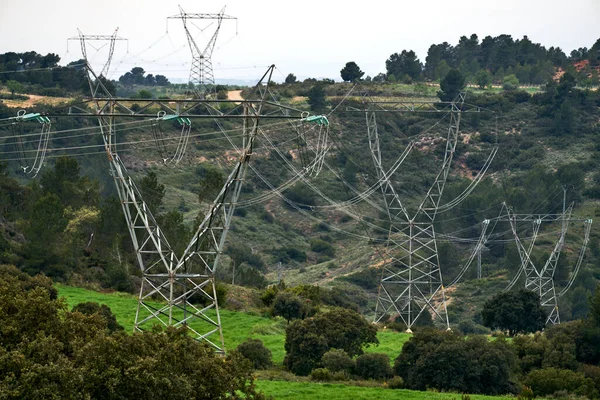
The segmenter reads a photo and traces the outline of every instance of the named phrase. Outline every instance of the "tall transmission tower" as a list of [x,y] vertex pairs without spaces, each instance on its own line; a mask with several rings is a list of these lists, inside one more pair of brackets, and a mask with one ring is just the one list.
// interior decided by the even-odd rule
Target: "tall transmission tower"
[[[119,40],[116,36],[86,36],[81,34],[75,39],[80,40],[90,87],[91,98],[81,104],[69,106],[67,117],[93,117],[98,119],[110,168],[122,206],[138,265],[142,274],[142,283],[138,301],[134,329],[140,331],[150,329],[157,323],[166,326],[186,326],[195,339],[208,342],[218,353],[224,353],[225,349],[216,291],[215,276],[254,147],[254,142],[258,132],[264,133],[259,127],[259,121],[264,118],[305,120],[307,116],[305,112],[281,105],[268,100],[269,87],[275,66],[270,66],[245,100],[230,101],[234,105],[228,114],[220,113],[214,104],[223,100],[197,99],[142,100],[114,97],[103,82],[102,76],[95,73],[87,59],[86,40],[110,40],[110,58],[114,48],[114,41]],[[117,130],[116,117],[138,118],[153,122],[158,114],[163,120],[182,119],[189,125],[194,118],[209,118],[216,121],[227,118],[241,121],[243,137],[238,160],[183,253],[179,255],[174,251],[128,172],[117,151]],[[131,110],[130,105],[134,101],[142,105],[138,110]],[[102,70],[107,73],[109,61]]]
[[[117,36],[118,30],[120,28],[116,28],[112,35],[84,35],[78,28],[78,36],[67,39],[67,43],[70,41],[79,41],[83,58],[86,64],[86,68],[85,68],[88,80],[91,96],[95,98],[98,94],[102,95],[109,92],[103,82],[106,78],[111,64],[116,42],[119,41],[128,41],[128,39]],[[87,50],[87,41],[97,41],[108,42],[109,47],[106,60],[100,73],[91,75],[92,68],[88,61]]]
[[[223,20],[229,19],[233,19],[237,21],[236,17],[230,16],[225,14],[225,7],[218,13],[214,14],[198,13],[186,13],[180,5],[180,14],[169,17],[167,19],[181,19],[187,38],[192,57],[192,62],[190,71],[189,82],[193,84],[195,93],[197,98],[204,99],[208,94],[208,86],[212,87],[213,92],[215,89],[215,82],[212,61],[212,56],[217,39]],[[192,20],[212,20],[216,21],[216,26],[212,35],[204,48],[199,47],[190,30],[189,24],[193,24]],[[208,29],[209,26],[203,29]]]
[[[481,112],[480,108],[464,104],[465,94],[461,93],[453,102],[446,103],[418,102],[369,102],[365,110],[369,144],[378,179],[383,181],[381,188],[390,224],[387,247],[384,252],[384,262],[375,313],[375,323],[394,314],[401,317],[409,332],[419,317],[425,312],[429,312],[439,321],[449,329],[445,292],[439,260],[434,223],[439,209],[449,209],[459,204],[476,186],[489,166],[497,150],[493,150],[480,174],[464,192],[446,205],[439,205],[451,166],[458,139],[461,117],[464,112]],[[411,214],[404,205],[394,184],[383,166],[376,117],[377,112],[449,112],[450,120],[442,165],[433,183],[420,203],[415,213]],[[411,142],[405,151],[411,151],[415,143]]]
[[[536,215],[528,214],[515,214],[510,207],[506,207],[507,215],[498,221],[509,221],[521,262],[518,274],[513,278],[505,290],[513,289],[521,274],[525,274],[525,288],[536,292],[540,297],[541,304],[547,311],[547,324],[560,324],[560,318],[558,304],[558,298],[564,295],[572,285],[580,269],[588,242],[592,223],[591,219],[572,218],[573,202],[567,207],[563,203],[563,212],[559,214]],[[584,239],[579,255],[568,282],[561,292],[557,292],[554,278],[561,252],[565,244],[565,240],[569,225],[573,222],[582,222],[584,226]],[[548,222],[561,222],[561,231],[558,239],[550,255],[543,266],[536,266],[531,256],[541,225]],[[532,235],[527,245],[518,232],[518,222],[532,223]]]

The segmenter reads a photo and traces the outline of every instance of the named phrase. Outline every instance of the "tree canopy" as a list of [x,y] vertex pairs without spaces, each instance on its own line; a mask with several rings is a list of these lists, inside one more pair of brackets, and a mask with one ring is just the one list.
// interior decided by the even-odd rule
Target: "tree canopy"
[[345,67],[340,71],[341,77],[345,82],[354,82],[361,79],[363,77],[364,73],[360,68],[354,61],[349,61],[351,62],[346,63]]
[[538,295],[532,291],[525,289],[518,290],[520,291],[499,293],[485,303],[481,313],[484,326],[494,329],[498,329],[508,331],[511,336],[520,333],[535,332],[542,329],[545,325],[546,315],[540,304],[540,299]]

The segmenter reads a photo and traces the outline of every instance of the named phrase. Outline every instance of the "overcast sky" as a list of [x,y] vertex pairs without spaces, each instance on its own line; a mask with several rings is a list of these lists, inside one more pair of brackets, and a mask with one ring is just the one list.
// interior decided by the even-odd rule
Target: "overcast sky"
[[[527,34],[531,40],[547,46],[560,46],[567,54],[576,47],[591,47],[600,36],[600,0],[477,0],[458,0],[334,2],[307,0],[296,2],[277,0],[178,1],[162,0],[87,1],[77,0],[34,0],[24,1],[0,0],[0,54],[9,51],[21,52],[33,50],[43,54],[53,52],[61,56],[61,64],[81,58],[78,42],[70,42],[67,50],[67,38],[77,36],[77,27],[85,34],[110,34],[118,27],[120,36],[128,38],[128,47],[123,41],[117,44],[109,77],[115,79],[135,66],[142,66],[147,72],[187,80],[191,57],[180,20],[170,20],[167,28],[166,17],[179,13],[178,4],[188,13],[216,13],[226,4],[226,14],[237,17],[237,35],[235,21],[223,21],[213,57],[216,78],[254,80],[271,64],[277,65],[276,79],[280,80],[291,71],[301,79],[308,77],[326,77],[340,80],[339,71],[349,61],[355,61],[368,76],[385,71],[385,60],[393,53],[412,48],[423,62],[430,44],[447,41],[455,46],[460,36],[476,33],[480,39],[488,35],[511,34],[515,39]],[[200,47],[204,47],[216,25],[207,26],[210,21],[197,21],[192,30]],[[95,68],[99,68],[106,54],[106,47],[96,51],[90,47],[88,55]]]

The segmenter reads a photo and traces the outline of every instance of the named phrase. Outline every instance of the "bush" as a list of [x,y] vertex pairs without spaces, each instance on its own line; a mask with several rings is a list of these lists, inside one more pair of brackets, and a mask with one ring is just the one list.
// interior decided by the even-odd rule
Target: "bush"
[[294,319],[301,319],[305,318],[309,310],[305,300],[293,293],[287,292],[279,292],[273,301],[273,315],[277,316],[281,316],[287,320],[288,322]]
[[312,380],[321,381],[331,381],[333,377],[329,370],[326,368],[314,368],[311,373],[310,376]]
[[345,351],[340,349],[332,349],[323,355],[322,359],[322,363],[329,371],[336,372],[344,371],[347,372],[351,372],[356,364]]
[[355,373],[365,379],[374,379],[376,380],[385,379],[393,376],[393,374],[388,355],[383,353],[368,353],[358,357],[356,360]]
[[512,380],[512,373],[516,362],[513,350],[505,339],[499,338],[491,343],[485,336],[471,336],[467,338],[454,332],[441,332],[434,329],[424,328],[417,331],[402,348],[402,353],[395,359],[394,370],[395,374],[402,377],[407,389],[422,390],[429,388],[447,391],[455,391],[496,395],[516,392],[516,387]]
[[272,355],[270,350],[266,348],[261,340],[250,338],[243,342],[237,347],[237,351],[245,358],[252,362],[255,369],[266,369],[272,365]]
[[583,373],[568,370],[552,368],[532,370],[524,379],[524,384],[530,387],[533,392],[536,396],[545,396],[553,394],[560,391],[566,391],[573,394],[591,398],[596,397],[598,393],[595,388],[594,382],[590,379],[585,377]]
[[105,320],[109,331],[113,332],[125,329],[117,322],[116,318],[109,307],[105,305],[101,305],[95,302],[84,302],[78,304],[73,307],[72,312],[79,312],[85,315],[92,315],[97,314],[103,317]]
[[489,334],[489,329],[481,325],[477,324],[470,320],[464,320],[458,323],[458,330],[459,330],[464,334]]
[[335,254],[335,250],[331,244],[323,240],[319,239],[314,239],[310,241],[311,250],[313,251],[329,257],[333,257]]
[[294,321],[286,328],[285,355],[284,363],[289,370],[298,375],[308,375],[313,368],[321,366],[322,356],[332,348],[342,349],[350,356],[363,354],[363,347],[373,343],[379,343],[376,336],[377,330],[359,314],[351,310],[337,309],[299,321]]
[[404,382],[402,378],[398,376],[395,376],[387,382],[388,388],[393,389],[403,389],[404,387]]

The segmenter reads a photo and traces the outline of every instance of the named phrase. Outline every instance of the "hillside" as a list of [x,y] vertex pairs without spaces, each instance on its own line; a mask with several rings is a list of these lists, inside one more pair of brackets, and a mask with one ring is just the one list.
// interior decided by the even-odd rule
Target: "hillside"
[[[231,281],[232,254],[242,254],[237,284],[262,287],[282,277],[287,285],[312,284],[343,291],[369,318],[373,314],[382,259],[375,244],[386,236],[387,226],[381,195],[376,191],[361,201],[353,201],[373,184],[376,175],[369,153],[365,114],[348,111],[362,100],[349,84],[325,85],[331,124],[325,166],[317,177],[293,178],[301,169],[295,130],[285,124],[266,122],[263,128],[267,135],[259,138],[228,241],[228,247],[218,276],[226,282]],[[576,201],[574,214],[583,217],[595,216],[598,203],[597,150],[595,142],[599,122],[597,95],[557,84],[546,91],[532,96],[524,92],[468,90],[467,101],[494,111],[463,116],[459,141],[442,204],[457,195],[471,181],[495,145],[500,147],[487,175],[464,202],[450,212],[439,215],[435,228],[443,234],[438,243],[445,280],[451,281],[471,253],[484,219],[496,216],[504,200],[519,212],[553,213],[562,208],[562,185],[568,185],[568,201]],[[174,168],[164,167],[152,135],[152,123],[124,120],[120,123],[133,125],[120,130],[121,156],[139,186],[150,171],[156,174],[158,186],[146,188],[148,194],[164,185],[164,193],[154,213],[164,215],[173,210],[183,214],[183,227],[179,237],[183,241],[198,213],[204,211],[236,159],[236,152],[211,121],[195,121],[192,135],[183,161]],[[414,208],[439,169],[449,119],[426,114],[384,113],[377,115],[383,165],[389,167],[411,140],[416,146],[392,179],[409,208]],[[477,282],[474,262],[465,276],[470,286],[449,288],[447,295],[453,324],[474,319],[484,300],[506,286],[518,270],[510,235],[503,235],[483,256],[484,281]],[[52,157],[64,154],[76,156],[83,174],[99,179],[101,193],[115,195],[100,143],[91,120],[58,118],[54,128],[60,131],[87,126],[84,135],[60,134],[54,138],[49,148],[90,146],[90,138],[97,148],[89,150],[53,151]],[[435,100],[436,88],[421,90],[418,85],[364,83],[357,91],[369,92],[371,100]],[[598,231],[592,227],[592,242],[579,277],[571,291],[580,297],[591,291],[600,272],[597,262]],[[558,284],[566,282],[573,267],[582,237],[582,227],[573,225]],[[307,83],[275,86],[274,90],[282,104],[308,109],[308,105],[297,96],[306,93]],[[160,124],[171,152],[180,133],[177,124]],[[225,122],[222,128],[230,132],[234,145],[241,145],[237,124]],[[553,240],[544,240],[533,252],[538,259],[551,251]],[[571,297],[563,297],[564,319],[574,318]],[[296,178],[297,183],[283,191],[283,199],[270,189]],[[316,140],[315,127],[301,126],[309,142]],[[66,273],[60,279],[80,279],[91,274],[82,270],[75,276]],[[557,226],[542,227],[542,233],[551,239]],[[97,252],[104,241],[92,242],[92,252]],[[215,176],[216,187],[208,187],[206,178]],[[126,236],[120,236],[123,247],[128,247]],[[27,146],[33,150],[36,143],[33,139]],[[45,170],[52,169],[51,157]],[[570,108],[559,107],[566,100]],[[204,191],[198,203],[199,190]]]

